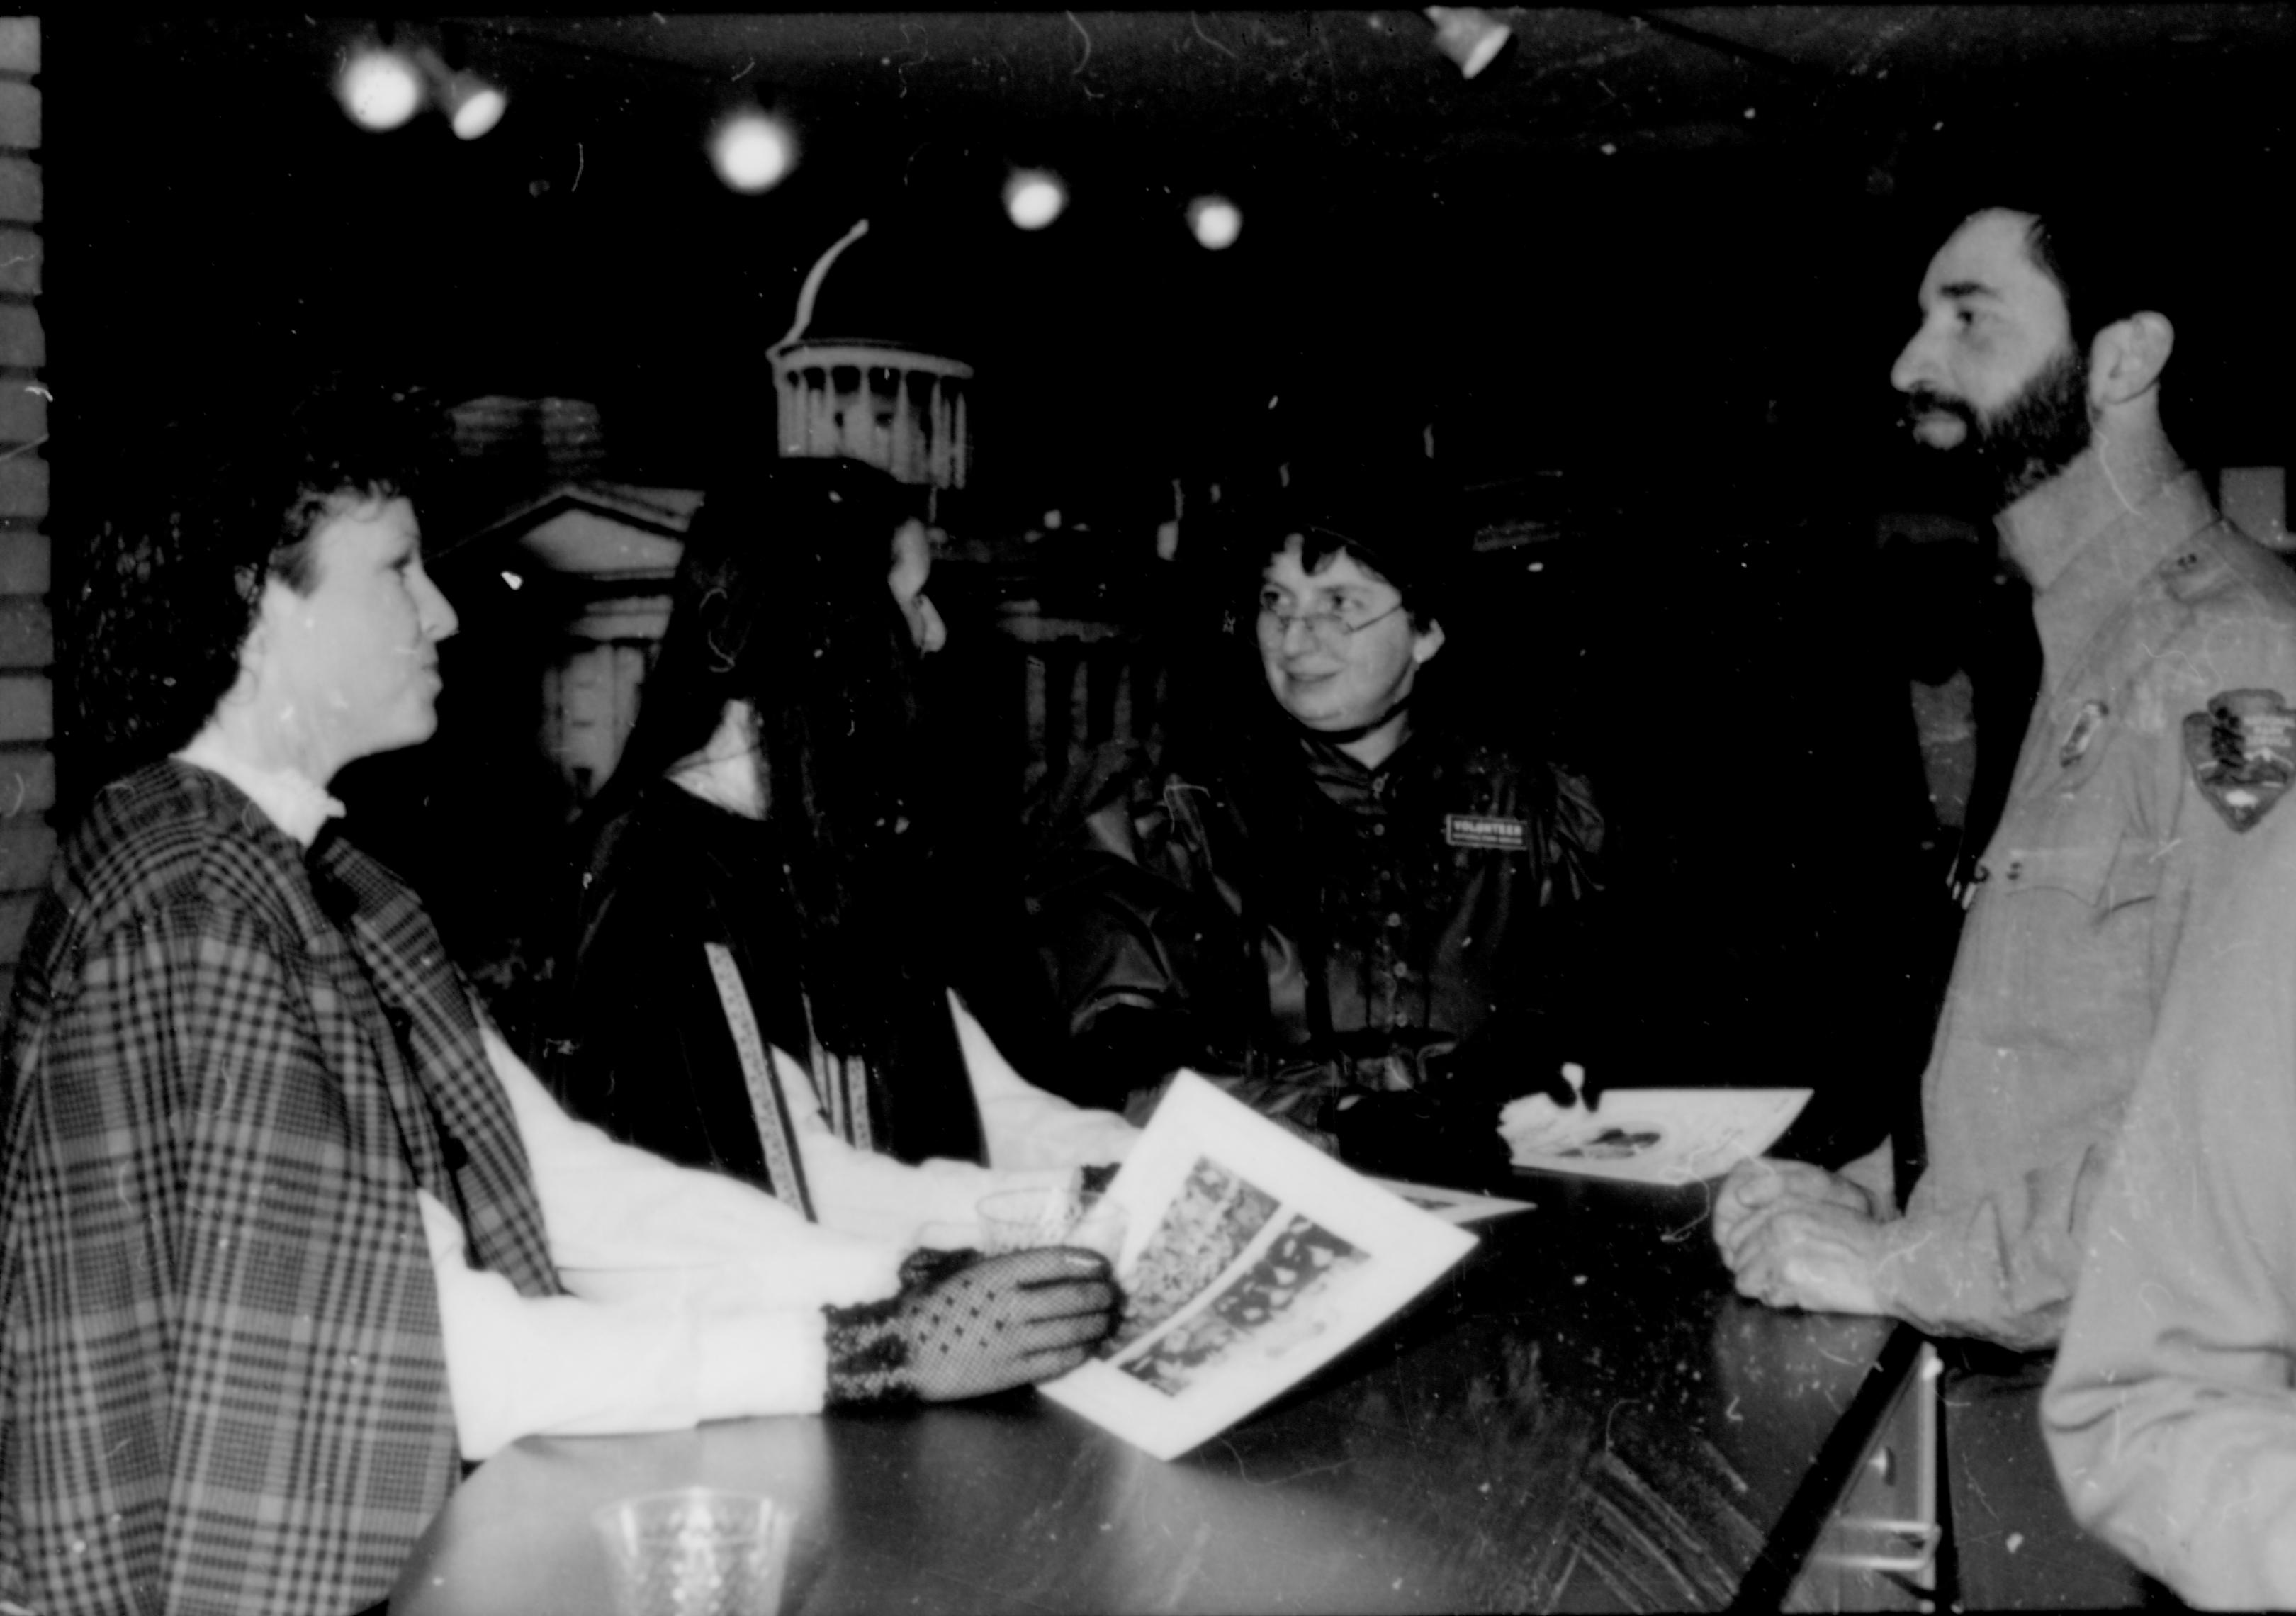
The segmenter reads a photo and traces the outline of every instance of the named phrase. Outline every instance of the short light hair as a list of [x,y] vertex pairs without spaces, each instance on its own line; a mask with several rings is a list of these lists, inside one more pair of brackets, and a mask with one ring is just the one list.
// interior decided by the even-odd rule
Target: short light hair
[[331,516],[369,501],[419,496],[447,458],[447,416],[418,390],[336,377],[269,413],[220,408],[168,423],[150,447],[144,475],[94,502],[78,588],[65,611],[67,713],[80,773],[93,782],[180,748],[208,721],[234,683],[266,580],[275,577],[302,593],[314,584],[312,538]]

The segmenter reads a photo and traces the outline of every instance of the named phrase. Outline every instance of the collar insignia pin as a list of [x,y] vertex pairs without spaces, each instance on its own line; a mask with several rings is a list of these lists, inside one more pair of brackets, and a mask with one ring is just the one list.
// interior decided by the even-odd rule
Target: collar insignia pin
[[2084,703],[2069,731],[2059,752],[2061,767],[2070,767],[2084,756],[2109,712],[2108,705],[2101,701],[2092,700]]

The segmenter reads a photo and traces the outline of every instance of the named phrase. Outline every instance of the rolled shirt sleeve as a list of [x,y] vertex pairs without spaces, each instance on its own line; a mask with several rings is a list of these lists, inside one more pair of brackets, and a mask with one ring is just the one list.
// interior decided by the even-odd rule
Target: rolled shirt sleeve
[[2171,1000],[2089,1223],[2086,1266],[2043,1409],[2046,1435],[2074,1514],[2192,1604],[2213,1608],[2296,1607],[2296,846],[2284,833],[2269,863],[2224,895],[2220,915],[2194,954],[2189,988]]
[[481,1035],[527,1148],[554,1261],[572,1296],[538,1300],[521,1297],[505,1278],[471,1267],[463,1227],[444,1203],[421,1194],[462,1449],[479,1460],[522,1436],[678,1429],[711,1418],[816,1411],[822,1406],[826,1368],[823,1308],[890,1295],[900,1253],[919,1243],[961,1244],[973,1236],[979,1200],[998,1188],[1066,1179],[1079,1163],[1120,1161],[1138,1131],[1111,1113],[1087,1111],[1033,1088],[1013,1071],[971,1015],[951,1000],[997,1169],[947,1160],[913,1166],[849,1146],[821,1119],[803,1070],[775,1049],[821,1223],[811,1223],[772,1196],[726,1176],[672,1164],[569,1115],[490,1027]]
[[531,1165],[554,1261],[573,1296],[523,1299],[504,1278],[471,1267],[461,1226],[443,1203],[422,1194],[460,1444],[466,1459],[481,1459],[520,1436],[677,1429],[710,1418],[816,1411],[822,1405],[826,1370],[824,1307],[890,1295],[901,1250],[896,1243],[809,1223],[769,1195],[726,1177],[674,1165],[568,1116],[491,1029],[484,1031],[487,1054],[509,1097]]

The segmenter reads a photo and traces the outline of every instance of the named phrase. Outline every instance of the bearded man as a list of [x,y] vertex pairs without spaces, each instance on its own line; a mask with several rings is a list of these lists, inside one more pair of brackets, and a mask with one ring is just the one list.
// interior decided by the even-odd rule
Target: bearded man
[[[2285,854],[2296,812],[2276,808],[2296,770],[2296,588],[2282,562],[2224,522],[2164,434],[2159,393],[2175,334],[2123,238],[2102,238],[2093,256],[2070,218],[1994,208],[1967,217],[1931,262],[1920,292],[1922,324],[1891,373],[1922,442],[1974,460],[1996,489],[2004,546],[2033,584],[2044,678],[2005,809],[1981,863],[1922,1093],[1930,1163],[1901,1215],[1886,1151],[1832,1174],[1801,1162],[1755,1160],[1733,1173],[1718,1197],[1713,1230],[1742,1293],[1776,1306],[1897,1317],[1932,1333],[2030,1350],[2058,1340],[2081,1265],[2083,1218],[2160,1028],[2178,1021],[2226,954],[2258,943],[2250,927],[2296,928],[2296,910],[2234,911],[2226,900]],[[2229,1060],[2296,1066],[2296,1046],[2223,1050]]]

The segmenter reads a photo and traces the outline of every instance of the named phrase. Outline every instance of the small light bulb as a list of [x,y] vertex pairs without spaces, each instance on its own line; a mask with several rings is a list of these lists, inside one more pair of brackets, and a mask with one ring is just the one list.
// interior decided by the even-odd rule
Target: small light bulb
[[370,47],[353,55],[343,66],[339,81],[339,95],[348,114],[363,127],[377,131],[391,130],[406,123],[419,108],[423,89],[414,64],[398,52]]
[[455,135],[464,141],[474,140],[488,133],[499,123],[506,110],[506,96],[500,89],[467,77],[457,81],[455,100],[450,121]]
[[1057,176],[1042,169],[1017,172],[1006,184],[1004,198],[1008,216],[1016,226],[1029,230],[1041,229],[1054,222],[1064,209],[1067,200],[1065,189]]
[[782,124],[760,112],[738,114],[723,124],[712,140],[711,158],[722,180],[734,190],[754,193],[770,189],[787,175],[797,160],[795,141],[791,132]]
[[1242,221],[1240,209],[1225,197],[1208,195],[1194,199],[1187,207],[1187,219],[1198,243],[1209,250],[1220,250],[1233,244],[1240,234]]

